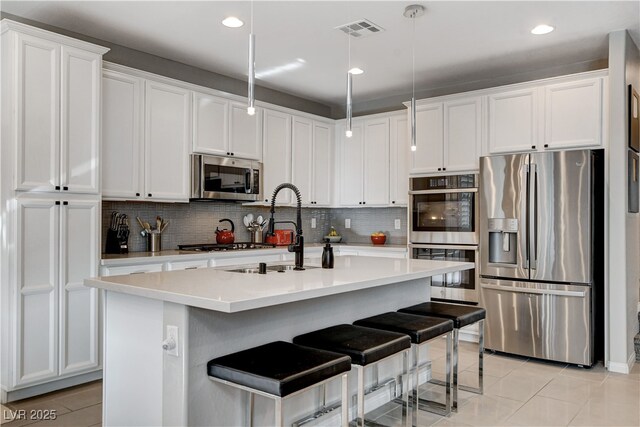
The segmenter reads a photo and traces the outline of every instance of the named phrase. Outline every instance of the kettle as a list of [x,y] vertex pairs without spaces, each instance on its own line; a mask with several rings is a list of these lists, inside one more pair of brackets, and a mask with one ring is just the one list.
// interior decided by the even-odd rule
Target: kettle
[[229,219],[222,219],[218,222],[229,222],[231,225],[231,230],[224,229],[220,230],[217,226],[215,232],[216,234],[216,242],[219,244],[230,244],[234,243],[234,228],[235,230],[234,223]]

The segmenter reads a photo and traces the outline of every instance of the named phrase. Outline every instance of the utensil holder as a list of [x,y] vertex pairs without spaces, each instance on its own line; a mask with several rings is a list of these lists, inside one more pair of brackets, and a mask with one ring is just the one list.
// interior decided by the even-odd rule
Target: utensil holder
[[146,237],[147,237],[147,251],[150,252],[157,252],[162,250],[161,239],[161,233],[148,233]]
[[253,230],[255,231],[251,231],[251,242],[254,243],[263,243],[263,234],[261,230]]

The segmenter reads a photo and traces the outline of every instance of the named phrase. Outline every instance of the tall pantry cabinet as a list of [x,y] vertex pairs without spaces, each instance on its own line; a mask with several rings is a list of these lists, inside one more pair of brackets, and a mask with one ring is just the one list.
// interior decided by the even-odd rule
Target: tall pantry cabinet
[[2,116],[2,143],[0,153],[0,195],[2,226],[0,230],[0,269],[1,401],[13,400],[100,377],[101,362],[100,355],[99,295],[97,289],[83,287],[83,279],[98,275],[100,214],[100,109],[102,56],[108,49],[5,19],[0,23],[2,50],[1,66]]

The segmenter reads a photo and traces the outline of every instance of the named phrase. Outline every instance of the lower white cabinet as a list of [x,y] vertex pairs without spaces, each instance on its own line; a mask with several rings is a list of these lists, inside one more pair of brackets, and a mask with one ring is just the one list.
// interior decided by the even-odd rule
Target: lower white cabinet
[[76,374],[89,372],[100,368],[99,294],[97,289],[83,287],[84,278],[97,276],[99,253],[98,241],[100,202],[96,200],[60,200],[52,198],[17,198],[16,203],[16,225],[17,235],[15,265],[16,269],[15,294],[13,321],[14,360],[12,383],[13,387],[40,383]]

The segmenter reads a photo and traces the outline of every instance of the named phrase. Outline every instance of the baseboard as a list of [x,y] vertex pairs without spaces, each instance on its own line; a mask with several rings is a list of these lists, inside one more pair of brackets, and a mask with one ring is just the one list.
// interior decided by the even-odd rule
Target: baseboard
[[2,389],[0,389],[0,404],[4,404],[7,403],[7,394],[6,390]]
[[615,362],[609,361],[607,367],[610,372],[613,372],[625,374],[629,374],[635,363],[635,351],[630,354],[627,363]]
[[24,399],[62,389],[101,379],[102,379],[102,370],[97,371],[45,383],[6,392],[6,398],[1,402],[5,403]]

